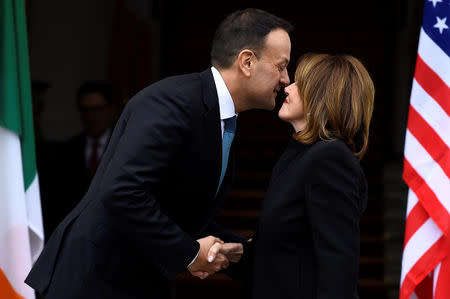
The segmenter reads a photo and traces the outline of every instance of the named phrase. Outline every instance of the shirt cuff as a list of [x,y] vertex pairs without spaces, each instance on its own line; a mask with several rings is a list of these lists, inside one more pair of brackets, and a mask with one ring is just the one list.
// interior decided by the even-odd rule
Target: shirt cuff
[[193,259],[189,264],[187,267],[188,267],[195,261],[199,254],[200,250],[200,247],[196,255]]

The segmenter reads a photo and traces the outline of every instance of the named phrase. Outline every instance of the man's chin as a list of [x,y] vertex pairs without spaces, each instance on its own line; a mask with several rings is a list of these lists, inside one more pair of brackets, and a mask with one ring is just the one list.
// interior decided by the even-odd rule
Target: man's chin
[[261,100],[261,98],[257,99],[256,98],[253,102],[252,100],[252,106],[250,109],[262,110],[271,111],[276,107],[276,103],[274,98],[272,99],[267,99],[264,101]]
[[276,105],[275,100],[274,98],[271,102],[267,102],[264,106],[265,107],[262,107],[263,110],[270,111],[274,110],[274,109]]

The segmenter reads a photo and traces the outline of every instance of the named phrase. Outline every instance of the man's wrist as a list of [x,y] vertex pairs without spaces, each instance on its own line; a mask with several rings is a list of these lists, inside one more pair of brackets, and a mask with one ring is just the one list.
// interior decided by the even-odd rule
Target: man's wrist
[[197,258],[200,252],[200,247],[196,255],[193,259],[189,264],[187,267],[191,266],[193,264]]

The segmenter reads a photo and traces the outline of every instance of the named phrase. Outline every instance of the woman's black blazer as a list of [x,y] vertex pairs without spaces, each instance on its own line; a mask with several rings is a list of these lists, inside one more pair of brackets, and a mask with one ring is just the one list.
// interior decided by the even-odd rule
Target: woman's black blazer
[[367,202],[367,184],[358,160],[343,141],[320,141],[311,145],[304,145],[293,138],[274,168],[268,189],[264,199],[258,228],[253,241],[243,260],[247,267],[244,297],[262,299],[267,298],[336,299],[348,299],[359,298],[357,290],[360,247],[360,216]]

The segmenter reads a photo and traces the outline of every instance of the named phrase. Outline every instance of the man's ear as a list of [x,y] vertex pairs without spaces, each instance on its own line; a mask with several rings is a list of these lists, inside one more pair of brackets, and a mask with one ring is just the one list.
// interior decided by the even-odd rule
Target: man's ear
[[246,49],[240,52],[238,56],[238,63],[239,69],[244,76],[246,77],[250,77],[252,66],[253,68],[254,60],[256,57],[253,52],[253,51]]

